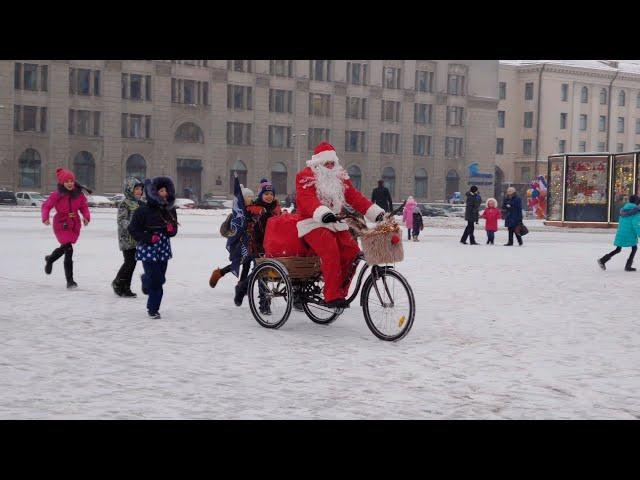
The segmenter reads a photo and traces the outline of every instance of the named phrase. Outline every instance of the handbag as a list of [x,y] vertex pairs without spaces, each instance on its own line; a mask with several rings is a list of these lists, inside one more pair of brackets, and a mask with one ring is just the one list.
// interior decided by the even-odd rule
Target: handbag
[[516,227],[515,231],[518,235],[523,236],[527,235],[529,232],[528,228],[522,222]]

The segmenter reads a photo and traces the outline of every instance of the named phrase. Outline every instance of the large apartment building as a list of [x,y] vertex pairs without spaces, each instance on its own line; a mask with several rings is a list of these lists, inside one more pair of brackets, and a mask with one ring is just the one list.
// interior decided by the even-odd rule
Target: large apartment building
[[[230,194],[234,171],[251,188],[263,177],[271,178],[280,196],[294,191],[295,173],[311,155],[312,148],[323,139],[332,142],[355,184],[368,194],[381,177],[391,189],[395,201],[411,195],[421,200],[442,200],[463,189],[481,172],[494,172],[498,61],[364,60],[36,60],[0,61],[0,187],[47,191],[55,187],[54,170],[61,165],[76,171],[79,181],[102,193],[119,193],[125,175],[148,177],[164,174],[175,178],[179,196],[188,187],[197,196]],[[493,193],[493,178],[475,178],[487,195]]]
[[569,152],[620,152],[640,149],[640,64],[630,62],[602,60],[517,60],[500,62],[499,85],[499,98],[496,135],[496,169],[498,180],[508,183],[529,183],[535,174],[547,174],[547,159],[550,154]]

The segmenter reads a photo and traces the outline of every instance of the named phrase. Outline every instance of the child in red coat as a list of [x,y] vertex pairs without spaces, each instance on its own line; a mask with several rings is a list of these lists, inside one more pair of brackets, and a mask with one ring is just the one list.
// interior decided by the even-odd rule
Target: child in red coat
[[495,233],[498,229],[498,221],[501,217],[501,213],[499,209],[496,208],[498,202],[493,198],[489,198],[487,201],[487,208],[482,212],[481,218],[485,218],[485,229],[487,233],[487,244],[494,244],[495,237]]

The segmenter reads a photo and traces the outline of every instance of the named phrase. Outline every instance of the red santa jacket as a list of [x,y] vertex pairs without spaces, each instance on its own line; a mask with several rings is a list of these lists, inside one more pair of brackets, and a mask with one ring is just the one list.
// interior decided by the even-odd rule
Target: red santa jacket
[[[348,226],[343,222],[326,224],[322,223],[322,217],[327,213],[335,213],[327,206],[322,204],[318,198],[314,182],[314,173],[311,167],[307,167],[296,175],[296,211],[302,219],[297,223],[298,236],[302,237],[316,228],[326,228],[335,232],[348,230]],[[355,210],[364,215],[367,220],[374,222],[379,213],[384,213],[383,209],[370,201],[355,188],[350,180],[343,180],[345,202],[352,206]]]

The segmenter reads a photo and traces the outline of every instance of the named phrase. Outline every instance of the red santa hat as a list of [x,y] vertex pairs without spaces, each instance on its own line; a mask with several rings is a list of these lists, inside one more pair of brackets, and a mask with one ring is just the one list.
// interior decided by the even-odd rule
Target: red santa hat
[[308,166],[313,167],[326,164],[326,163],[331,161],[335,163],[335,164],[339,164],[339,160],[336,154],[335,149],[332,145],[327,142],[322,142],[318,144],[314,150],[314,154],[309,161],[305,162]]

